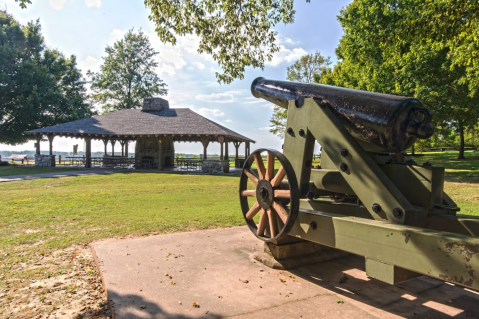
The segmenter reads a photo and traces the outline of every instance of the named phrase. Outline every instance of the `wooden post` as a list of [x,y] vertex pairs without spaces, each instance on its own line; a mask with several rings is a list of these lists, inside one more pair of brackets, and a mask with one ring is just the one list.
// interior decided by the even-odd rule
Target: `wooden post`
[[127,140],[125,140],[125,155],[123,156],[128,157],[128,147],[129,141]]
[[115,156],[114,147],[114,146],[116,142],[116,140],[110,140],[110,141],[112,148],[112,156]]
[[245,160],[248,156],[248,142],[245,142]]
[[229,139],[227,136],[225,139],[225,154],[224,158],[225,160],[229,160],[229,148],[228,150],[229,143]]
[[104,147],[104,154],[106,157],[107,153],[107,149],[108,141],[107,139],[103,139]]
[[120,140],[121,148],[121,155],[123,158],[124,154],[124,150],[125,142],[124,140]]
[[249,156],[250,154],[250,142],[246,142],[247,148],[247,154],[245,158]]
[[53,155],[53,151],[52,142],[53,144],[54,135],[53,134],[49,134],[47,135],[49,142],[49,155]]
[[85,164],[85,168],[91,168],[91,138],[89,137],[85,137],[86,149],[86,155]]
[[223,156],[224,158],[223,153],[223,144],[225,143],[221,142],[220,143],[220,147],[221,145],[220,152],[220,160],[223,160]]
[[162,170],[163,169],[162,162],[162,139],[160,138],[158,142],[159,148],[158,166],[158,170]]
[[37,137],[36,152],[37,155],[40,155],[40,143],[42,136],[40,133],[37,133],[36,136]]
[[209,142],[209,136],[205,136],[207,137],[201,137],[201,141],[203,145],[204,148],[203,153],[203,160],[206,160],[207,158],[207,149]]
[[236,141],[233,142],[233,143],[235,147],[235,163],[238,159],[239,155],[239,147],[241,143],[242,142]]

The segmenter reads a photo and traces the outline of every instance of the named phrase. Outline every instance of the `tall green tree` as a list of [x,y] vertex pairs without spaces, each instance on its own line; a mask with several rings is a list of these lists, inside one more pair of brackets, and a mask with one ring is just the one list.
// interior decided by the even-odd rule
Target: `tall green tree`
[[5,11],[0,11],[0,142],[13,145],[27,141],[32,136],[24,134],[26,131],[52,125],[83,118],[92,114],[90,105],[86,103],[86,92],[85,83],[80,72],[76,66],[76,57],[65,58],[59,51],[46,48],[42,35],[39,21],[29,23],[25,26],[20,25],[12,16]]
[[[287,80],[296,82],[311,83],[315,82],[318,83],[321,81],[322,77],[332,72],[330,66],[331,64],[330,57],[323,57],[318,50],[314,54],[310,54],[303,56],[292,65],[287,68]],[[287,111],[288,110],[276,105],[273,110],[272,116],[270,120],[271,125],[270,132],[284,139],[286,129]]]
[[158,53],[152,48],[148,38],[141,30],[136,33],[130,30],[123,38],[105,49],[106,55],[98,73],[88,72],[88,75],[92,77],[91,88],[94,93],[92,95],[92,100],[100,105],[105,113],[113,110],[139,108],[144,98],[159,95],[167,95],[166,85],[158,76],[155,72],[158,63],[153,59]]
[[323,77],[322,82],[328,84],[385,93],[394,93],[418,97],[433,111],[437,126],[446,129],[451,126],[456,129],[460,137],[460,147],[459,158],[464,158],[464,129],[477,123],[479,115],[477,87],[476,83],[479,78],[479,72],[474,76],[471,70],[475,69],[477,64],[474,60],[466,61],[464,57],[478,55],[477,38],[470,37],[468,32],[475,35],[479,27],[477,8],[478,1],[472,1],[477,5],[471,5],[470,1],[417,0],[357,0],[341,11],[338,18],[344,30],[344,34],[336,51],[339,61],[331,74]]

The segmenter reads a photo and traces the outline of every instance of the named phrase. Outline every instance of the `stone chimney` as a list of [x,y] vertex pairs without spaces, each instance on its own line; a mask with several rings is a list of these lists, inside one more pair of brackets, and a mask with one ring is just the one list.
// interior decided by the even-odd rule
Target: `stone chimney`
[[161,98],[155,97],[157,98],[146,98],[143,100],[143,104],[142,111],[157,111],[155,112],[161,111],[165,109],[169,109],[169,104],[167,100]]

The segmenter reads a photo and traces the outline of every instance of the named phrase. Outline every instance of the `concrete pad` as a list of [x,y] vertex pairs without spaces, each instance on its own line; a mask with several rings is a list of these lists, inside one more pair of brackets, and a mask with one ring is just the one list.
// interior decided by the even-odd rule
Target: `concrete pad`
[[286,271],[270,269],[253,259],[255,253],[263,250],[263,243],[254,237],[246,226],[222,229],[170,234],[132,239],[108,240],[94,243],[93,247],[111,303],[116,318],[251,318],[440,318],[479,318],[479,293],[426,277],[421,277],[397,286],[392,286],[367,277],[364,271],[364,259],[357,256],[348,256],[327,262],[323,262]]

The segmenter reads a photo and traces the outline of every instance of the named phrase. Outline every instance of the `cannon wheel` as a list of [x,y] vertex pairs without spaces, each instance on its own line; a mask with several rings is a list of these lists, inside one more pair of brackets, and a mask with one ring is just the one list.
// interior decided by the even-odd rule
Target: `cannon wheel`
[[[287,159],[281,152],[270,149],[258,149],[251,154],[245,161],[242,171],[239,190],[240,196],[240,202],[244,218],[250,229],[256,237],[266,242],[270,242],[278,240],[286,236],[289,231],[292,227],[298,214],[300,193],[297,184],[296,176],[290,163]],[[289,189],[280,189],[281,182],[287,177]],[[281,165],[275,175],[274,165],[277,158]],[[248,197],[256,197],[256,202],[250,207],[248,201]],[[260,154],[266,152],[266,167]],[[256,165],[256,175],[251,168],[253,161]],[[254,221],[254,217],[260,212],[258,224]],[[251,181],[250,186],[247,181]]]

